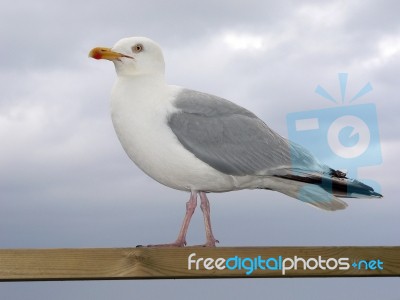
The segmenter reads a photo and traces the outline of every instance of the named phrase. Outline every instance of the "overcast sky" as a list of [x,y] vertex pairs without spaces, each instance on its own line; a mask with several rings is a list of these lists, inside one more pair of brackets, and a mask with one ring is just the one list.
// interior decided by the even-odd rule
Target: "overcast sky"
[[[184,214],[188,194],[162,186],[141,172],[124,153],[113,130],[109,112],[109,94],[115,78],[114,66],[106,61],[96,61],[87,57],[90,49],[96,46],[111,46],[122,37],[147,35],[163,47],[168,82],[221,96],[250,109],[283,136],[288,136],[286,117],[288,113],[337,107],[314,92],[317,85],[321,85],[335,97],[340,97],[337,73],[348,73],[348,94],[353,95],[369,81],[374,89],[356,103],[376,103],[383,164],[358,169],[360,177],[378,182],[385,197],[380,200],[348,199],[349,207],[344,211],[330,213],[319,210],[277,193],[265,191],[244,191],[210,195],[214,231],[222,246],[353,245],[399,245],[400,212],[398,174],[400,163],[397,156],[400,147],[398,114],[400,107],[398,99],[400,64],[400,26],[398,1],[159,1],[33,1],[3,0],[0,12],[0,236],[0,248],[33,247],[125,247],[140,244],[169,242],[175,239]],[[0,283],[0,296],[5,299],[100,299],[163,298],[186,299],[256,297],[282,299],[400,299],[400,279],[351,279],[282,279],[154,281],[19,283]],[[187,238],[189,245],[205,241],[200,210],[195,215]]]

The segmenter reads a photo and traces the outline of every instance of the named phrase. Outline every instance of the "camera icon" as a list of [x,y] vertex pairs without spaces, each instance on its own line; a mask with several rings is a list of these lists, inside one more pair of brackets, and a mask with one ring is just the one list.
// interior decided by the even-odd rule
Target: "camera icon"
[[335,169],[345,171],[349,177],[357,178],[357,170],[361,167],[377,165],[382,162],[378,122],[375,104],[370,103],[366,104],[348,105],[317,110],[289,113],[287,116],[287,124],[289,139],[305,147],[321,161]]

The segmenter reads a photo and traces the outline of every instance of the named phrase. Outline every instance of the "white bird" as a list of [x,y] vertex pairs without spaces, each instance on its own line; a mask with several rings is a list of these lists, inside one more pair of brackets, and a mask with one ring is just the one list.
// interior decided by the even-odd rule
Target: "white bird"
[[165,66],[162,51],[159,45],[150,39],[142,37],[121,38],[111,49],[98,47],[91,50],[89,56],[96,59],[107,59],[114,63],[118,78],[112,90],[111,103],[111,114],[114,127],[122,146],[132,161],[145,173],[160,183],[175,189],[190,192],[190,198],[186,205],[186,214],[176,242],[151,246],[175,246],[182,247],[186,245],[186,235],[191,218],[197,205],[197,197],[200,196],[207,240],[204,246],[214,247],[218,241],[214,238],[210,220],[210,207],[206,192],[225,192],[244,189],[265,189],[277,191],[325,210],[337,210],[346,208],[347,204],[336,197],[383,197],[370,187],[356,180],[347,178],[345,174],[320,163],[308,150],[282,137],[271,129],[253,113],[229,101],[216,96],[167,84],[164,75]]

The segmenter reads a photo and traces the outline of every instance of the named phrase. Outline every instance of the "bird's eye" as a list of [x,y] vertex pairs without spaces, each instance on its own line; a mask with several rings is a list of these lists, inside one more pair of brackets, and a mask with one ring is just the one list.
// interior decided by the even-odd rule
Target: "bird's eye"
[[142,51],[143,49],[143,45],[141,44],[137,44],[133,46],[132,49],[133,52],[138,53]]

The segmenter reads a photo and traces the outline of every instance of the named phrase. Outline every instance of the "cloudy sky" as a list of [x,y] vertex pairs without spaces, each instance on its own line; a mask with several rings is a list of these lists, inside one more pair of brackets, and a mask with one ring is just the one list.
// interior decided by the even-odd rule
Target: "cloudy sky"
[[[352,96],[369,81],[374,89],[353,104],[376,103],[383,164],[359,168],[358,175],[379,183],[385,197],[380,200],[348,200],[349,206],[345,211],[330,213],[318,210],[275,192],[247,191],[210,195],[214,231],[222,246],[335,245],[399,245],[400,212],[398,179],[399,159],[398,79],[400,68],[400,26],[398,1],[210,1],[106,1],[102,0],[79,2],[39,0],[35,1],[3,0],[0,15],[0,170],[0,248],[35,247],[125,247],[140,244],[168,242],[175,238],[182,220],[188,195],[160,185],[142,173],[127,157],[116,138],[109,115],[109,94],[115,78],[114,66],[109,62],[92,60],[87,57],[89,50],[96,46],[111,46],[123,36],[147,36],[158,42],[164,50],[167,82],[222,96],[250,109],[283,136],[289,136],[285,118],[289,113],[330,108],[338,106],[314,93],[316,85],[321,85],[335,97],[340,98],[338,73],[348,73],[347,93]],[[136,297],[152,299],[157,297],[202,299],[212,297],[269,296],[273,299],[399,299],[400,290],[398,278],[349,279],[284,279],[88,282],[0,283],[0,295],[6,299],[125,299]],[[188,244],[201,243],[204,239],[202,216],[198,210],[189,229]]]

